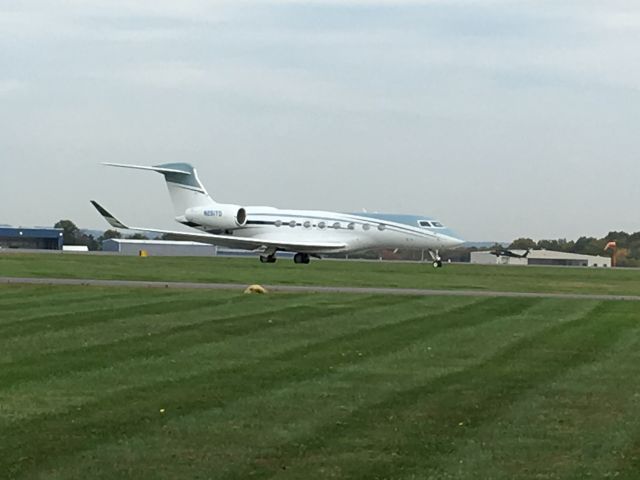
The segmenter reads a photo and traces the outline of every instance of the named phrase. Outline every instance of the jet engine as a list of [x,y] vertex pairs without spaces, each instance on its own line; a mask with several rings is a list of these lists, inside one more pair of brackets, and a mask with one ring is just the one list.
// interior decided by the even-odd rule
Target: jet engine
[[224,204],[216,204],[198,207],[193,207],[186,210],[185,215],[185,219],[190,222],[215,230],[231,230],[246,225],[247,219],[246,210],[242,207],[236,205]]

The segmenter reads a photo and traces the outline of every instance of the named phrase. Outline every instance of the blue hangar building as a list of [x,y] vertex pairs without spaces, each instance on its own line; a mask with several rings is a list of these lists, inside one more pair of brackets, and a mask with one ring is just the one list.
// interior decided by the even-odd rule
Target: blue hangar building
[[26,228],[0,227],[0,247],[9,249],[13,248],[18,249],[34,249],[61,250],[63,245],[63,230],[51,228]]

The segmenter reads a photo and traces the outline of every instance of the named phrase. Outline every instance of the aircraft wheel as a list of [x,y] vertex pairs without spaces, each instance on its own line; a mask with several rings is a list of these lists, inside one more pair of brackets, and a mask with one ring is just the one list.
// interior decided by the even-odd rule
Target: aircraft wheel
[[300,253],[296,253],[293,258],[294,259],[294,263],[299,264],[309,264],[310,262],[310,258],[308,254]]
[[275,263],[276,261],[276,257],[273,255],[267,256],[261,255],[260,258],[260,262],[263,263]]
[[435,260],[432,265],[433,265],[434,268],[441,268],[442,266],[442,261],[440,260]]

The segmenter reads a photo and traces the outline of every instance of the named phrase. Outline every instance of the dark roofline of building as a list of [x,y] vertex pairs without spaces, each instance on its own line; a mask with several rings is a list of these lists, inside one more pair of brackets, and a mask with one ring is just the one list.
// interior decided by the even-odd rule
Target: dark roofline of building
[[55,228],[32,228],[10,227],[0,227],[0,237],[17,238],[23,237],[30,238],[57,238],[63,236],[63,230]]

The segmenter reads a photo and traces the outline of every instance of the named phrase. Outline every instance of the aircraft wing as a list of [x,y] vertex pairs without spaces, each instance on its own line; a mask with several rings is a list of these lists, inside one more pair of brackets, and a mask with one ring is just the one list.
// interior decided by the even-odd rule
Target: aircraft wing
[[221,235],[211,234],[204,232],[196,233],[136,227],[126,225],[116,218],[97,202],[92,200],[91,203],[113,228],[124,229],[155,233],[177,235],[185,237],[195,241],[233,248],[252,250],[265,249],[274,249],[304,253],[328,253],[334,251],[339,251],[347,247],[345,243],[325,242],[309,242],[287,241],[228,235]]

